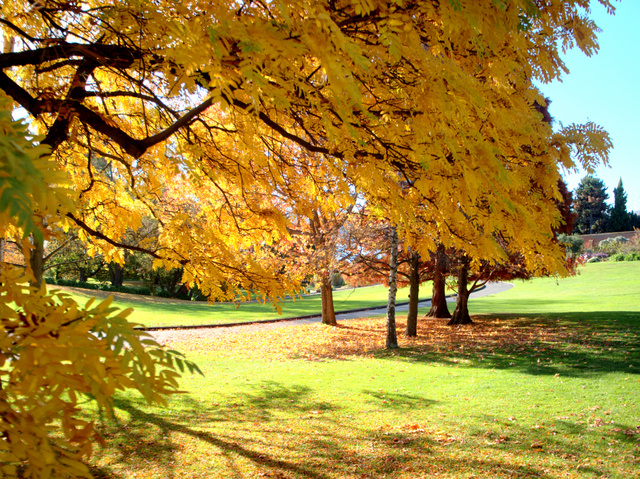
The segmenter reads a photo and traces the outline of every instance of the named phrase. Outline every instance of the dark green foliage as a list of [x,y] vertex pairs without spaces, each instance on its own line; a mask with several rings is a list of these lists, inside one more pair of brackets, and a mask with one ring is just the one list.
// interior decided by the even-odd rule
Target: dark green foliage
[[346,284],[344,279],[340,273],[334,273],[332,277],[332,287],[334,288],[338,288],[343,286]]
[[620,253],[613,255],[609,258],[609,261],[640,261],[640,252],[633,252],[631,253]]
[[599,179],[592,176],[585,176],[581,181],[576,191],[576,197],[574,203],[574,209],[577,216],[575,221],[574,232],[581,234],[601,233],[605,231],[608,223],[608,207],[605,202],[609,198],[604,183]]
[[584,241],[579,235],[575,234],[571,235],[563,234],[559,234],[557,238],[559,242],[565,246],[566,252],[568,256],[573,257],[577,256],[581,254],[583,249]]
[[154,288],[148,285],[135,286],[131,285],[114,286],[106,283],[94,283],[79,281],[72,279],[57,279],[53,277],[46,277],[45,282],[49,285],[54,285],[74,287],[86,289],[124,293],[147,296],[155,296],[165,298],[173,298],[196,301],[206,301],[207,299],[197,288],[191,290],[186,289],[176,292],[171,292],[157,286]]
[[610,216],[608,229],[613,232],[626,231],[630,231],[630,221],[629,214],[627,211],[627,195],[624,189],[621,178],[618,185],[614,190],[614,205]]
[[151,289],[147,286],[130,286],[124,285],[116,287],[105,283],[94,283],[79,281],[72,279],[56,279],[48,276],[45,280],[47,284],[52,285],[67,286],[93,290],[109,291],[133,294],[142,295],[151,295]]

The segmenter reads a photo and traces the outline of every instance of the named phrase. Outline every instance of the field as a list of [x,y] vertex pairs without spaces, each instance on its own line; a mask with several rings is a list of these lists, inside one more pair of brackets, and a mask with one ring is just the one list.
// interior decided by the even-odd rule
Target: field
[[187,393],[172,397],[167,408],[149,407],[133,396],[120,395],[115,404],[116,420],[103,419],[101,427],[106,446],[97,448],[92,471],[101,478],[428,478],[432,477],[475,478],[639,477],[640,460],[640,263],[606,263],[586,265],[579,276],[562,280],[545,279],[519,284],[507,293],[471,301],[474,325],[452,329],[435,320],[420,320],[418,339],[400,338],[400,351],[384,351],[384,321],[380,318],[345,321],[337,328],[315,325],[288,327],[235,327],[228,331],[189,332],[173,335],[169,345],[196,359],[206,376],[185,377],[182,383]]
[[[280,314],[271,303],[250,302],[240,303],[217,303],[195,302],[118,293],[54,286],[50,289],[59,289],[69,293],[79,304],[84,304],[93,296],[105,297],[111,294],[115,297],[114,305],[123,308],[132,308],[134,312],[128,317],[131,321],[147,326],[175,326],[236,323],[250,321],[268,320],[321,313],[321,298],[319,293],[281,302],[282,310]],[[355,309],[386,304],[388,293],[384,286],[372,286],[334,291],[334,306],[336,311]],[[431,295],[431,282],[424,282],[420,291],[420,299],[429,299]],[[408,302],[409,287],[398,289],[397,302]]]

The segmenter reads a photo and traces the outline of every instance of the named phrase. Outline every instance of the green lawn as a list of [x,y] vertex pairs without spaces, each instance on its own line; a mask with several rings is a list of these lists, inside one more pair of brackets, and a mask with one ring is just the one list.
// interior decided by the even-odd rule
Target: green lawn
[[[122,308],[130,308],[134,310],[129,319],[134,322],[149,326],[170,326],[235,323],[239,322],[264,320],[317,314],[321,313],[321,298],[319,294],[285,301],[282,305],[282,314],[278,313],[271,303],[266,304],[255,302],[237,303],[209,303],[158,299],[145,296],[128,295],[117,295],[113,305]],[[355,309],[387,304],[388,289],[383,286],[373,286],[353,289],[334,291],[334,306],[336,311]],[[78,303],[83,304],[91,297],[92,291],[65,288]],[[431,298],[431,283],[426,281],[421,288],[420,299],[427,299]],[[408,302],[409,287],[398,289],[397,302]]]
[[108,445],[97,450],[93,471],[101,478],[426,478],[437,477],[460,478],[637,478],[640,460],[640,263],[588,264],[576,278],[519,282],[511,292],[472,301],[475,325],[452,329],[435,320],[421,320],[418,340],[401,339],[400,351],[385,352],[383,319],[345,321],[340,329],[315,325],[207,337],[195,332],[170,346],[183,349],[198,362],[206,376],[184,377],[183,386],[189,392],[172,398],[167,409],[146,406],[136,397],[122,394],[116,402],[117,422],[107,421],[101,426]]
[[541,278],[525,282],[514,280],[516,287],[494,298],[479,298],[470,302],[470,311],[477,313],[531,313],[637,311],[640,303],[636,297],[640,292],[640,262],[605,262],[588,264],[581,267],[577,276],[565,278]]

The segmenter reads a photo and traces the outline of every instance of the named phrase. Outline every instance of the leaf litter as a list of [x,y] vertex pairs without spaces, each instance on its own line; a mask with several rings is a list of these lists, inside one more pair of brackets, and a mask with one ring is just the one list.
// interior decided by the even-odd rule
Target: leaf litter
[[[346,359],[353,357],[372,357],[384,349],[386,333],[386,318],[361,318],[341,322],[336,326],[329,326],[318,323],[292,326],[285,323],[259,324],[221,328],[161,331],[152,333],[159,342],[185,353],[194,352],[203,352],[229,356],[241,355],[248,357],[257,357],[265,361],[285,361],[293,359],[317,360]],[[569,332],[566,328],[549,326],[542,328],[536,325],[527,326],[514,318],[498,320],[475,318],[473,324],[462,327],[446,326],[446,320],[424,319],[419,322],[418,336],[414,338],[403,337],[406,319],[401,317],[396,320],[399,346],[417,352],[454,353],[462,355],[487,352],[496,349],[516,354],[526,349],[530,353],[544,355],[548,345],[565,341]],[[479,355],[478,359],[482,362],[483,356]]]

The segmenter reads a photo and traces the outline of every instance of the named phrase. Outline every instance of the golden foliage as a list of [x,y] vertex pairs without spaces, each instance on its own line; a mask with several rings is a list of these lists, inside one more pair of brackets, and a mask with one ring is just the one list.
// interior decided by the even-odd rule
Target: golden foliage
[[[156,266],[184,268],[184,281],[214,297],[237,296],[242,291],[257,291],[273,299],[295,291],[299,280],[273,259],[273,246],[289,240],[297,218],[318,214],[327,218],[354,205],[356,194],[394,225],[415,251],[432,249],[435,237],[447,247],[460,248],[478,260],[499,261],[505,254],[496,237],[505,238],[533,272],[562,271],[564,252],[554,241],[552,228],[559,220],[557,183],[560,165],[572,168],[571,148],[586,168],[606,158],[611,144],[605,132],[595,125],[573,126],[555,135],[535,108],[544,101],[532,81],[550,81],[566,71],[560,51],[576,45],[587,54],[597,51],[596,27],[588,17],[589,0],[481,2],[469,0],[433,2],[291,0],[279,2],[226,2],[206,0],[118,2],[111,0],[77,2],[5,0],[0,8],[5,47],[0,56],[0,88],[31,117],[30,127],[51,150],[53,161],[46,159],[21,124],[12,121],[4,110],[0,117],[0,236],[19,240],[28,252],[28,235],[39,241],[73,227],[82,240],[92,235],[92,251],[119,263],[126,247],[153,255]],[[143,386],[148,397],[172,387],[173,376],[157,372],[155,363],[169,360],[164,352],[146,353],[124,324],[118,334],[102,336],[96,329],[108,315],[108,307],[80,311],[61,296],[15,286],[28,278],[2,265],[0,280],[7,290],[0,303],[8,321],[3,338],[30,324],[26,337],[58,346],[32,356],[43,362],[54,351],[62,354],[50,371],[66,370],[72,350],[54,341],[67,334],[97,351],[75,393],[102,391],[105,403],[114,384]],[[159,236],[154,246],[128,244],[122,239],[150,216],[158,225]],[[133,353],[111,382],[96,383],[92,375]],[[45,439],[43,428],[54,418],[43,413],[20,424]],[[67,421],[68,440],[91,435],[86,426]],[[26,383],[56,394],[63,385],[40,383],[26,376]],[[47,449],[30,467],[51,472]],[[87,474],[77,463],[66,463],[73,475]],[[69,461],[87,454],[83,444]]]
[[[119,312],[110,306],[111,298],[95,305],[91,302],[81,308],[65,294],[29,287],[25,284],[32,272],[3,262],[0,266],[0,470],[2,477],[92,477],[84,463],[98,437],[91,422],[80,418],[80,404],[91,397],[102,408],[108,409],[115,391],[127,388],[139,390],[149,402],[163,402],[162,396],[178,391],[178,369],[196,371],[197,367],[177,353],[163,349],[151,338],[125,319],[130,311]],[[47,148],[34,147],[23,124],[12,120],[5,102],[0,110],[0,142],[6,146],[0,158],[0,195],[5,201],[0,204],[0,238],[10,234],[43,236],[41,218],[51,219],[64,213],[64,205],[68,204],[68,191],[53,187],[60,177],[60,172],[45,155]],[[29,239],[23,239],[23,247],[28,249]]]

